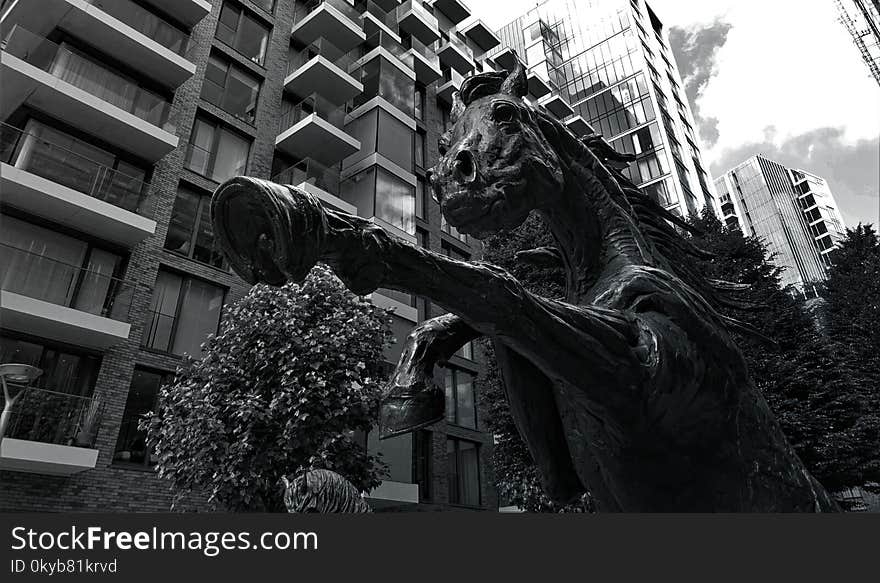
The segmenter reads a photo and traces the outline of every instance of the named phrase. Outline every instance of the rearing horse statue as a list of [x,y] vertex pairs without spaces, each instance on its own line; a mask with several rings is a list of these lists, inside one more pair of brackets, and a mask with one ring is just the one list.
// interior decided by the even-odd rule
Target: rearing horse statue
[[541,215],[557,241],[556,249],[536,253],[559,261],[567,274],[567,301],[555,301],[532,294],[507,272],[486,263],[457,261],[404,242],[368,220],[323,208],[318,199],[297,188],[245,177],[234,178],[218,188],[211,203],[215,232],[235,271],[248,282],[280,285],[289,280],[301,281],[318,260],[330,266],[351,291],[365,296],[382,286],[426,297],[452,313],[423,323],[412,332],[385,395],[380,422],[384,438],[442,420],[445,396],[434,381],[434,365],[448,360],[465,342],[488,336],[494,344],[513,418],[537,465],[546,493],[563,504],[589,490],[600,511],[674,512],[809,512],[837,510],[833,501],[797,458],[752,380],[730,330],[736,323],[722,317],[716,308],[732,286],[702,278],[688,264],[699,252],[669,224],[677,220],[622,177],[615,167],[623,158],[599,138],[580,140],[560,122],[526,104],[527,82],[523,68],[510,73],[487,73],[467,78],[455,98],[452,129],[441,140],[441,160],[432,173],[432,188],[450,225],[479,238],[520,225],[533,210]]

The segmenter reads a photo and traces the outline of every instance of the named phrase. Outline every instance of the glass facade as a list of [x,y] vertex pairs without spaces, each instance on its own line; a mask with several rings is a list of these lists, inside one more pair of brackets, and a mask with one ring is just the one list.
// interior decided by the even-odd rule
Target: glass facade
[[[706,204],[714,205],[714,192],[693,133],[693,119],[681,86],[680,77],[669,48],[665,29],[656,14],[641,0],[546,0],[497,32],[504,44],[490,52],[490,56],[499,55],[511,47],[526,61],[529,71],[548,82],[551,89],[571,105],[574,111],[618,149],[637,155],[637,159],[624,174],[673,213],[683,216],[698,211]],[[681,144],[688,142],[691,147],[689,156],[682,155]],[[663,121],[662,132],[657,118]],[[676,105],[670,111],[669,102]]]
[[783,285],[791,285],[807,295],[815,294],[814,284],[825,278],[825,266],[816,247],[815,239],[822,237],[812,235],[801,205],[798,201],[798,192],[792,180],[790,170],[779,164],[760,156],[756,156],[739,165],[716,180],[716,190],[720,193],[719,206],[723,218],[728,225],[740,227],[746,235],[755,236],[762,240],[774,256],[773,261],[784,270],[781,277]]

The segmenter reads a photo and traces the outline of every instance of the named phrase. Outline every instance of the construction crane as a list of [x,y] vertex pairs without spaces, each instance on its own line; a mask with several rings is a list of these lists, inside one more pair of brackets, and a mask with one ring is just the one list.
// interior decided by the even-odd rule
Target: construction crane
[[846,4],[850,5],[852,9],[848,11],[843,0],[835,0],[839,15],[839,20],[848,30],[875,80],[880,84],[880,0],[846,0]]

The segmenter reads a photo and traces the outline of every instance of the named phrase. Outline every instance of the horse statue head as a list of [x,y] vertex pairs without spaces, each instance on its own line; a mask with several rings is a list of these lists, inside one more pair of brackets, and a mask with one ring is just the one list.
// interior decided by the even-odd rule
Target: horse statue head
[[549,122],[523,100],[528,90],[524,68],[520,65],[512,74],[493,72],[466,78],[459,92],[454,93],[452,113],[453,126],[440,140],[441,159],[431,173],[433,191],[447,220],[462,232],[480,237],[501,229],[511,229],[520,225],[533,210],[552,205],[564,189],[562,162],[540,126]]

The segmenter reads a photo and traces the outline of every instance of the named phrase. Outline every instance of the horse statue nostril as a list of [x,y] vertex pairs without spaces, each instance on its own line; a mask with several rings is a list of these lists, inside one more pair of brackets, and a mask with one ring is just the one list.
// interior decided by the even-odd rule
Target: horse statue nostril
[[461,150],[456,155],[453,163],[455,178],[463,183],[472,183],[476,178],[476,166],[473,154],[468,150]]

